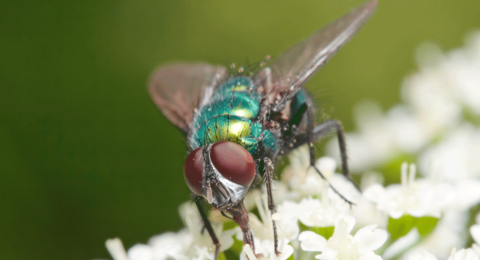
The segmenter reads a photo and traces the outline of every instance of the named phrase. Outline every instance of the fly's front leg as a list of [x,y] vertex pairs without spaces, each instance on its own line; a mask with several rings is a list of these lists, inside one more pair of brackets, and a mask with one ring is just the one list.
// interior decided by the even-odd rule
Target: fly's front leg
[[[314,121],[312,107],[309,101],[307,104],[308,107],[306,111],[307,117],[307,137],[309,150],[310,160],[310,167],[313,167],[317,173],[321,176],[321,178],[325,180],[329,183],[329,187],[344,200],[351,205],[354,203],[347,199],[332,186],[316,166],[315,163],[315,150],[314,143],[315,139],[320,136],[315,136],[314,131]],[[348,176],[348,168],[346,168],[346,150],[343,146],[345,153],[345,160],[345,168],[347,171]],[[342,141],[344,147],[345,145],[342,131]],[[324,129],[328,129],[327,124]],[[343,167],[343,158],[342,160],[342,169]],[[326,130],[324,134],[328,133]],[[331,122],[330,120],[326,122]],[[319,127],[323,125],[322,123]]]
[[203,198],[202,197],[199,197],[195,198],[195,203],[198,209],[202,219],[204,223],[204,227],[208,232],[212,240],[212,241],[216,248],[215,251],[214,260],[217,260],[220,250],[221,245],[214,231],[208,218],[205,213],[203,208],[201,204],[201,202]]
[[[267,157],[263,159],[264,165],[264,175],[266,186],[268,202],[268,207],[271,215],[272,217],[275,212],[275,207],[272,194],[272,189],[273,169],[274,167],[272,161],[268,158]],[[272,218],[272,223],[274,235],[274,247],[275,253],[278,257],[281,254],[278,250],[278,238],[276,224],[274,220]]]

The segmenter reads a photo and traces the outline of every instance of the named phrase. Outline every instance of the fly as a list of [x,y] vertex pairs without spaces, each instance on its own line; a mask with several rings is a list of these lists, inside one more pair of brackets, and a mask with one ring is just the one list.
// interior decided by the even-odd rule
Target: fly
[[[272,195],[272,184],[274,164],[278,156],[284,155],[304,144],[308,144],[310,153],[310,165],[321,177],[326,179],[315,165],[315,152],[313,144],[316,140],[332,131],[336,132],[340,148],[343,175],[350,180],[347,162],[345,141],[341,124],[338,120],[329,120],[315,126],[314,122],[312,101],[302,88],[306,81],[332,57],[364,24],[372,14],[377,4],[377,0],[373,0],[361,6],[323,28],[277,57],[269,66],[263,68],[255,75],[231,75],[224,66],[216,66],[203,63],[180,63],[160,67],[153,73],[149,85],[149,91],[153,100],[167,118],[183,132],[186,138],[189,153],[184,166],[184,176],[208,232],[216,248],[215,259],[219,256],[220,243],[202,207],[202,201],[205,200],[225,216],[234,220],[242,230],[244,243],[249,245],[255,253],[253,236],[249,228],[248,214],[243,204],[243,200],[247,192],[255,187],[263,180],[266,186],[269,212],[273,215],[276,210]],[[278,241],[275,221],[273,220],[274,249],[278,256]],[[350,202],[337,192],[345,201]]]

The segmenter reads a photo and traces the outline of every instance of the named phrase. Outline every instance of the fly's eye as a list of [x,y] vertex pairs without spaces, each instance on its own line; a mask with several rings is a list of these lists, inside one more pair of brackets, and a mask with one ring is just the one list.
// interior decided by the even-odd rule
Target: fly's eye
[[184,167],[184,174],[185,180],[191,191],[198,195],[202,196],[202,182],[203,162],[202,149],[201,147],[192,151],[187,157]]
[[222,141],[224,142],[219,142],[213,145],[210,152],[210,157],[214,167],[227,179],[239,185],[248,186],[253,180],[255,176],[255,164],[252,157],[248,151],[238,144],[232,142]]

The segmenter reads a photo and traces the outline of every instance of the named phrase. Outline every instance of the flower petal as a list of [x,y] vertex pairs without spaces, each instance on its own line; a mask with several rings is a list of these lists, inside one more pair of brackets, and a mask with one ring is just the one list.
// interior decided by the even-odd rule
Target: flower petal
[[478,254],[476,255],[480,255],[480,249],[479,245],[474,243],[472,246],[472,249]]
[[234,244],[233,235],[239,232],[241,228],[237,227],[233,228],[235,229],[226,230],[221,233],[220,237],[221,247],[220,251],[224,251],[228,249]]
[[128,258],[124,248],[123,244],[119,238],[115,238],[113,239],[109,239],[105,242],[107,250],[108,250],[114,260],[128,260]]
[[382,257],[372,252],[368,252],[366,253],[361,255],[359,259],[360,260],[382,260]]
[[480,224],[477,224],[470,227],[470,232],[473,238],[477,244],[480,244]]
[[335,172],[336,166],[336,162],[334,158],[325,156],[320,158],[316,161],[316,166],[317,164],[318,168],[322,173],[327,180],[328,180],[332,177]]
[[[146,245],[138,244],[128,250],[128,259],[133,260],[149,260],[153,259],[153,251],[151,247]],[[165,259],[167,258],[167,255],[164,255]]]
[[408,257],[408,260],[437,260],[437,258],[432,254],[424,250],[422,250],[413,254]]
[[355,240],[358,241],[359,249],[361,254],[368,251],[373,251],[379,248],[384,244],[388,237],[387,231],[380,229],[376,229],[376,225],[369,225],[358,230],[354,237]]
[[315,257],[316,259],[325,260],[338,260],[338,256],[337,258],[338,253],[337,251],[330,249],[326,249],[326,250],[321,253],[323,254],[317,255]]
[[326,239],[323,237],[311,231],[305,231],[300,234],[298,239],[301,243],[301,246],[302,250],[307,251],[323,251],[325,248],[326,243]]
[[355,221],[354,217],[350,216],[345,216],[343,217],[338,219],[335,225],[334,235],[337,235],[346,236],[350,234],[352,230],[355,225]]
[[448,260],[479,260],[479,258],[477,254],[471,249],[462,249],[460,250],[459,250],[453,255],[448,258]]
[[280,256],[276,258],[279,260],[285,260],[287,259],[293,254],[294,250],[292,246],[287,244],[288,245],[285,245],[282,251]]
[[379,203],[378,202],[382,199],[385,199],[386,194],[386,190],[385,189],[382,185],[378,184],[374,184],[370,186],[363,192],[363,197],[370,201]]

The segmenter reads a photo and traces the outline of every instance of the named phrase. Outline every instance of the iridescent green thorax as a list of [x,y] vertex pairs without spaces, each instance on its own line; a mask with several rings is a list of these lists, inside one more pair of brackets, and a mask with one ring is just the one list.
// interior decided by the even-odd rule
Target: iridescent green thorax
[[307,102],[308,96],[304,89],[300,89],[302,90],[298,91],[291,101],[290,106],[290,117],[292,117],[300,108],[303,105]]
[[254,92],[254,85],[252,81],[245,77],[233,77],[220,86],[213,96],[211,101],[201,109],[196,115],[193,122],[194,128],[189,140],[192,148],[194,148],[221,141],[229,141],[237,143],[242,146],[253,155],[258,151],[259,145],[272,152],[276,149],[277,144],[276,139],[270,131],[266,130],[262,130],[261,124],[254,121],[258,114],[260,103],[260,96]]

